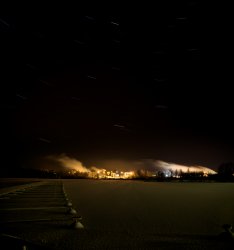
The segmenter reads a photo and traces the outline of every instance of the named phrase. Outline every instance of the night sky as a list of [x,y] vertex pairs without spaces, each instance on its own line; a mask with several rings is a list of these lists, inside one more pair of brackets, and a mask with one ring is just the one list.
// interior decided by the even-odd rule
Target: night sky
[[0,14],[1,59],[1,141],[3,166],[21,166],[28,160],[48,155],[65,154],[74,157],[88,165],[100,160],[111,159],[155,159],[174,162],[180,164],[196,164],[214,168],[224,162],[234,161],[234,123],[232,119],[234,108],[229,64],[225,56],[225,31],[219,18],[206,10],[205,6],[197,1],[175,2],[163,1],[163,3],[134,10],[112,8],[100,11],[85,11],[74,6],[62,6],[58,9],[32,8],[14,11],[10,7]]

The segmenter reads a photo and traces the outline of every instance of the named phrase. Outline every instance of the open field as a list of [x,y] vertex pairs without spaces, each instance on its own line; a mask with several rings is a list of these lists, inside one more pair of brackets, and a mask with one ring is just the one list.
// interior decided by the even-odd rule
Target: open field
[[0,189],[12,187],[22,185],[26,185],[26,184],[38,182],[40,180],[33,178],[28,179],[16,178],[0,178]]
[[[69,229],[62,223],[49,223],[19,224],[5,225],[5,231],[33,241],[45,241],[49,247],[59,249],[232,249],[234,243],[219,239],[218,235],[223,231],[222,224],[234,224],[234,183],[176,183],[132,181],[90,180],[62,180],[66,192],[75,209],[83,217],[82,222],[85,227],[84,230]],[[51,215],[61,213],[62,200],[47,200],[49,192],[45,195],[38,185],[36,190],[32,190],[23,197],[28,199],[29,205],[33,195],[41,194],[37,200],[41,206],[52,206],[54,211],[29,213],[24,216],[32,218]],[[7,207],[23,207],[22,199],[14,199],[11,204],[8,200]],[[57,185],[56,194],[58,199],[62,198],[59,186],[60,181],[50,180],[50,187]]]

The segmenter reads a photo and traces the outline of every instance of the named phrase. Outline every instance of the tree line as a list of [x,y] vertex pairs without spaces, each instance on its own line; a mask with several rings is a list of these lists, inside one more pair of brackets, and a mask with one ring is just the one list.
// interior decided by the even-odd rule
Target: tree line
[[[209,180],[207,181],[228,182],[234,182],[234,162],[228,162],[220,165],[217,170],[217,174],[205,174],[201,171],[202,172],[192,172],[190,171],[184,172],[180,170],[173,171],[168,169],[167,172],[163,171],[156,171],[153,173],[146,170],[140,170],[136,171],[134,179],[150,180],[161,181],[175,181],[173,180],[182,181],[186,180],[191,181],[204,181]],[[19,168],[13,170],[9,168],[1,171],[0,173],[0,177],[15,177],[28,178],[26,177],[35,178],[90,178],[86,173],[82,173],[76,172],[78,173],[72,175],[65,172],[59,172],[52,170],[48,170],[28,168]]]

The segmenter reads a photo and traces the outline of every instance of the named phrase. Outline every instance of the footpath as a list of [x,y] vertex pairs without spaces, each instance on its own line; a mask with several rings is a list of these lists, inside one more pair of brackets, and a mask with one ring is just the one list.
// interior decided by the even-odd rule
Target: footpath
[[[65,240],[69,234],[78,235],[85,229],[81,223],[81,217],[73,207],[72,204],[67,195],[61,180],[42,180],[24,184],[22,185],[6,187],[0,189],[0,244],[4,245],[8,249],[66,249],[65,247],[61,248],[61,242]],[[67,245],[67,249],[77,249],[73,246]]]

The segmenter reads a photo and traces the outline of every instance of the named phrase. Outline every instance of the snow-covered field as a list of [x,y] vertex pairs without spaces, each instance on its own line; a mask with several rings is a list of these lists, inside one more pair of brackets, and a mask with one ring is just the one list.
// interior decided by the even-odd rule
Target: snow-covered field
[[205,239],[212,242],[223,230],[222,225],[226,223],[234,224],[234,183],[176,183],[132,181],[114,181],[74,180],[63,180],[64,185],[68,195],[77,211],[82,215],[85,228],[91,232],[95,232],[92,240],[98,242],[99,240],[108,241],[110,238],[113,242],[117,240],[122,241],[134,241],[151,242],[155,240],[164,238],[165,241],[188,239]]
[[[0,189],[1,196],[0,219],[1,228],[0,232],[6,234],[18,237],[27,241],[27,245],[32,243],[59,250],[88,249],[190,249],[234,249],[234,241],[223,240],[219,236],[223,231],[222,224],[234,224],[234,183],[187,183],[151,182],[120,180],[56,180],[40,179],[38,183],[24,184],[24,191],[20,192],[16,189],[22,189],[22,183],[32,181],[28,179],[21,180],[14,180],[13,185],[17,181],[20,186],[10,187],[12,180],[5,180],[6,188]],[[71,227],[72,219],[65,206],[65,197],[63,192],[62,183],[69,199],[78,213],[83,217],[82,222],[85,228],[80,230]],[[7,190],[11,190],[9,194],[4,194]],[[40,219],[51,219],[44,221]]]

